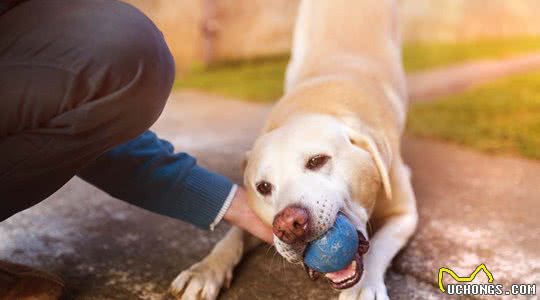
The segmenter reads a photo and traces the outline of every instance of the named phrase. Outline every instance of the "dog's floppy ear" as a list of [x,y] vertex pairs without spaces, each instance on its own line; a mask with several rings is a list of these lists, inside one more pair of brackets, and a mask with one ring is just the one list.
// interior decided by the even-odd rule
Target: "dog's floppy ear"
[[389,171],[391,166],[391,160],[392,158],[391,149],[384,139],[378,140],[374,139],[371,135],[367,134],[360,133],[349,129],[349,136],[351,143],[369,152],[373,159],[380,175],[385,193],[388,199],[392,199],[392,192],[389,175]]
[[241,169],[243,175],[244,173],[248,163],[249,158],[251,151],[246,151],[242,160],[241,165]]

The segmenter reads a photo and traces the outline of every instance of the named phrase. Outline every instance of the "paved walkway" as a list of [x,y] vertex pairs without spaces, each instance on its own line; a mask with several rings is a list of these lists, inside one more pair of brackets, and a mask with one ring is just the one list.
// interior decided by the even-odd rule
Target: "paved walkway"
[[420,102],[432,101],[438,97],[463,91],[480,84],[505,76],[531,70],[540,69],[540,52],[536,52],[504,59],[481,60],[463,64],[415,73],[408,75],[408,82],[410,99]]
[[[540,284],[540,220],[537,215],[540,209],[540,162],[516,158],[491,156],[433,141],[405,137],[404,155],[411,168],[421,216],[419,229],[408,247],[398,256],[388,274],[387,281],[392,299],[443,299],[435,284],[439,266],[452,267],[459,275],[468,275],[479,263],[485,263],[498,283],[509,284],[515,282]],[[204,232],[181,222],[144,211],[113,199],[78,179],[73,180],[43,203],[0,224],[0,258],[43,267],[62,275],[69,284],[69,299],[160,299],[167,297],[168,284],[178,273],[203,257],[226,230],[226,225],[212,233]],[[203,164],[239,181],[241,154],[249,148],[269,107],[188,92],[173,94],[163,115],[154,128],[161,136],[172,141],[178,149],[187,151],[197,156]],[[223,299],[330,299],[338,295],[322,282],[312,283],[298,267],[285,263],[270,247],[259,247],[238,268],[232,288],[223,293]]]
[[[540,222],[536,215],[540,208],[540,163],[516,158],[492,157],[436,142],[406,137],[404,147],[404,156],[413,169],[415,189],[418,197],[421,218],[418,232],[405,251],[396,259],[387,279],[392,298],[401,299],[442,298],[434,284],[439,266],[451,266],[459,274],[469,274],[478,263],[485,263],[499,282],[540,282],[540,257],[537,248],[540,243]],[[111,198],[94,188],[75,178],[62,189],[43,203],[0,224],[0,257],[45,268],[62,275],[70,285],[69,298],[82,299],[160,299],[167,296],[167,286],[178,272],[203,257],[226,230],[226,225],[214,233],[207,233],[175,220],[152,214]],[[200,94],[187,92],[173,95],[163,115],[153,128],[162,136],[172,141],[177,148],[194,154],[205,165],[240,181],[240,162],[243,152],[249,148],[269,107]],[[302,271],[282,261],[273,249],[260,247],[239,266],[234,286],[223,294],[225,299],[325,299],[337,295],[324,284],[308,282]],[[418,101],[425,101],[452,91],[459,91],[488,80],[540,66],[540,53],[500,61],[483,61],[409,76],[411,96]]]

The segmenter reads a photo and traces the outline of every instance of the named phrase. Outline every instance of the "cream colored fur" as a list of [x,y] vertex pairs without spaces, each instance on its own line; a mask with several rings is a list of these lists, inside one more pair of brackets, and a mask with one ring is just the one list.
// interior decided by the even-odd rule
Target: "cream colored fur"
[[[405,80],[402,64],[395,0],[303,0],[300,6],[295,32],[291,59],[286,74],[286,93],[273,109],[247,160],[244,181],[252,207],[261,218],[270,225],[275,214],[289,204],[300,204],[309,209],[314,227],[309,238],[315,238],[331,227],[338,211],[344,212],[364,234],[368,234],[367,222],[371,222],[376,230],[370,238],[371,248],[364,258],[365,270],[362,279],[353,287],[341,292],[339,299],[388,299],[383,275],[396,253],[404,246],[416,228],[417,216],[415,197],[411,186],[409,169],[402,160],[400,151],[407,107]],[[172,285],[172,292],[181,299],[196,299],[198,295],[205,299],[214,299],[222,285],[230,280],[231,272],[245,251],[245,233],[234,227],[205,259],[179,275]],[[301,260],[302,249],[290,246],[275,238],[276,250],[289,261],[295,263]],[[305,171],[304,165],[310,156],[321,153],[331,155],[331,160],[318,172]],[[264,197],[256,192],[255,185],[260,180],[270,181],[274,187],[273,195]]]

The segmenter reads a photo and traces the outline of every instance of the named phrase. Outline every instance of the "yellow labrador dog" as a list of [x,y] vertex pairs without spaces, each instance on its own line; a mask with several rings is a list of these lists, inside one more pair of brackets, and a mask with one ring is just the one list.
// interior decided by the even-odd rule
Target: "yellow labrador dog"
[[[417,222],[417,210],[408,167],[403,162],[400,152],[400,142],[406,118],[407,102],[405,78],[402,66],[396,7],[394,0],[304,0],[300,6],[294,36],[292,55],[286,74],[286,93],[271,112],[264,128],[247,157],[244,180],[252,208],[267,223],[273,225],[275,245],[278,252],[290,262],[301,263],[306,244],[331,228],[339,211],[344,214],[355,224],[361,236],[368,236],[368,228],[375,232],[369,238],[370,247],[367,253],[360,252],[350,266],[338,272],[321,274],[307,268],[309,276],[313,278],[323,275],[334,288],[342,290],[339,299],[388,299],[383,276],[392,259],[414,232]],[[172,285],[172,292],[181,299],[215,299],[221,287],[231,281],[232,271],[243,255],[254,244],[239,228],[233,228],[205,259],[179,275]]]

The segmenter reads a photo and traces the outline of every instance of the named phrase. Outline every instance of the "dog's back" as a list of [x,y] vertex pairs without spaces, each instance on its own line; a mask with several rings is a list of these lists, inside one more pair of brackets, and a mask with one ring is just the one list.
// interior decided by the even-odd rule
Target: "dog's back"
[[405,83],[401,61],[400,41],[397,20],[397,6],[394,0],[303,0],[300,5],[294,35],[291,57],[286,76],[286,90],[289,91],[299,84],[315,77],[338,75],[342,76],[347,74],[358,79],[365,77],[373,77],[386,82],[401,96],[405,97]]

